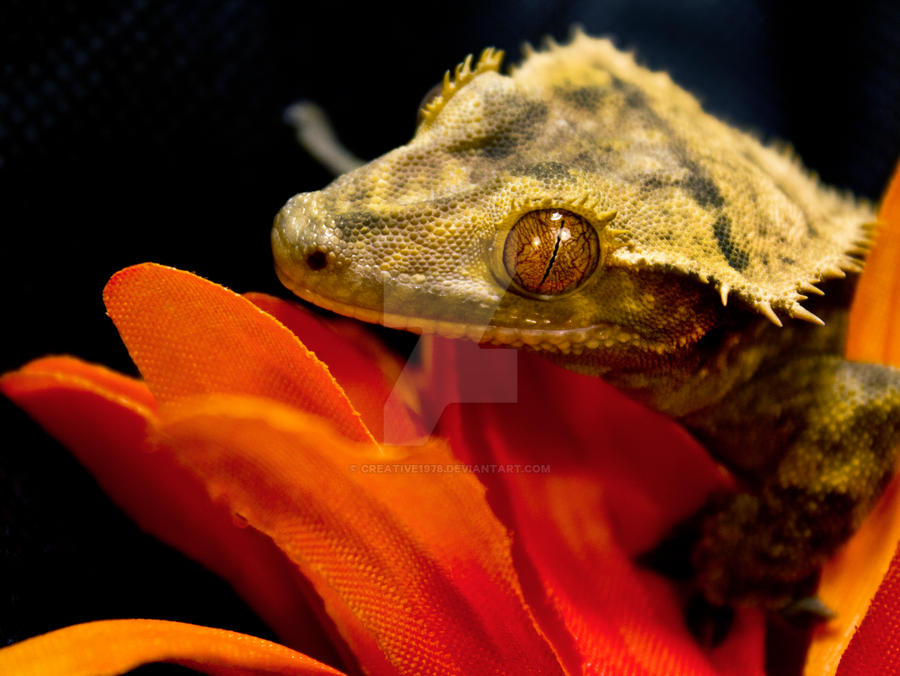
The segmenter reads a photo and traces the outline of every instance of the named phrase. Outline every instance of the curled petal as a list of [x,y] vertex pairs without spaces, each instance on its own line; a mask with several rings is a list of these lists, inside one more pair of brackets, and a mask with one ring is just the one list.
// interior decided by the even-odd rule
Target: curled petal
[[260,293],[247,293],[245,297],[281,322],[303,341],[304,345],[326,364],[376,439],[411,440],[421,438],[424,432],[413,411],[419,407],[414,392],[397,392],[398,382],[404,363],[357,322],[341,319],[325,322],[297,304]]
[[195,275],[168,267],[148,263],[124,269],[113,276],[103,293],[108,312],[155,398],[161,403],[177,398],[205,393],[237,393],[268,397],[326,418],[345,435],[356,441],[374,441],[351,404],[326,367],[285,327],[241,296]]
[[516,673],[561,674],[560,666],[526,606],[513,569],[508,537],[485,503],[483,488],[473,476],[460,471],[443,444],[432,443],[417,449],[387,448],[377,456],[367,444],[353,444],[319,419],[272,401],[247,397],[220,395],[176,402],[165,406],[162,433],[185,465],[203,479],[214,497],[225,502],[237,516],[272,539],[310,580],[338,630],[365,671],[372,674]]
[[[65,356],[48,356],[31,361],[20,369],[19,373],[34,376],[46,376],[47,381],[55,381],[92,390],[118,400],[124,406],[139,409],[145,416],[156,413],[157,403],[144,382],[124,375],[100,365],[88,363],[76,358]],[[32,381],[35,385],[45,379],[37,377]],[[24,386],[29,380],[25,378],[19,382]]]
[[120,674],[142,665],[154,662],[173,662],[210,674],[233,673],[237,670],[245,674],[279,674],[299,676],[341,676],[341,672],[281,645],[240,633],[182,623],[157,620],[108,620],[75,625],[24,641],[0,651],[0,673],[22,676],[104,676],[108,674]]

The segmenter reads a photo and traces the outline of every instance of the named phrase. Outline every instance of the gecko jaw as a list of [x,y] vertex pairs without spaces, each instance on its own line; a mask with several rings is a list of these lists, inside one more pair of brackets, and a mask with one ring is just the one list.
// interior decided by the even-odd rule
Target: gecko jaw
[[276,268],[276,272],[283,283],[300,298],[316,306],[357,320],[420,334],[429,334],[452,339],[465,338],[479,343],[502,347],[535,349],[541,351],[568,354],[600,349],[621,349],[631,347],[639,341],[644,348],[659,354],[670,352],[693,341],[684,339],[683,344],[651,343],[615,324],[599,324],[581,328],[552,330],[544,329],[527,329],[466,323],[406,316],[358,306],[331,298],[298,284]]

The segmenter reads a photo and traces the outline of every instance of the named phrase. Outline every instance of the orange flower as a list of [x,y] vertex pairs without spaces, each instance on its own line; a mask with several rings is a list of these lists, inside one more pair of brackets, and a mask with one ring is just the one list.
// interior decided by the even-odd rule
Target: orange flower
[[[40,359],[2,378],[0,388],[75,452],[110,494],[140,525],[227,578],[288,646],[305,647],[326,628],[348,671],[375,674],[515,673],[763,674],[763,617],[754,610],[742,610],[726,643],[707,654],[684,629],[681,598],[673,584],[631,562],[729,480],[680,427],[624,399],[599,380],[564,372],[533,356],[442,340],[429,341],[424,357],[436,385],[418,388],[401,363],[351,323],[323,323],[296,306],[257,293],[242,297],[185,272],[145,263],[114,275],[104,294],[108,310],[145,380],[141,382],[68,357]],[[149,661],[175,661],[210,673],[340,673],[287,647],[226,631],[153,620],[117,620],[77,625],[0,650],[0,673],[117,673]],[[892,598],[900,563],[891,561],[900,533],[896,490],[891,490],[851,545],[824,575],[822,595],[841,615],[818,633],[807,673],[832,673],[849,641],[840,673],[866,673],[899,610]],[[885,214],[900,212],[900,185],[896,183]],[[866,617],[867,598],[877,599]]]

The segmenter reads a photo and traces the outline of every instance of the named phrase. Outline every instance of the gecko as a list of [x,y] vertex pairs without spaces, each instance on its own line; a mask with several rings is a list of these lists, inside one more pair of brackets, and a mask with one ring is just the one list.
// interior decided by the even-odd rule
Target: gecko
[[271,236],[277,275],[300,298],[338,313],[392,327],[538,352],[564,368],[603,378],[629,396],[681,423],[740,483],[737,493],[712,498],[701,514],[691,557],[697,587],[710,604],[753,606],[783,612],[813,598],[817,570],[857,528],[893,474],[900,437],[900,371],[886,366],[847,361],[843,356],[849,303],[875,228],[872,206],[820,183],[787,148],[769,145],[711,116],[664,72],[652,72],[610,42],[577,31],[568,44],[526,49],[522,63],[501,73],[502,52],[491,49],[455,68],[422,106],[411,142],[342,175],[322,190],[294,195],[277,214]]

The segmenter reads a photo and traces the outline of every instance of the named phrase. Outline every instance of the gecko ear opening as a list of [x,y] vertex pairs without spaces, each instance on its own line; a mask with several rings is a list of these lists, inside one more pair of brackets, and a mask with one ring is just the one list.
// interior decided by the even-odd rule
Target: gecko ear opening
[[562,209],[539,209],[523,214],[507,233],[502,256],[503,264],[514,286],[529,294],[544,296],[552,296],[572,291],[586,281],[596,269],[601,257],[600,246],[596,229],[581,215]]

